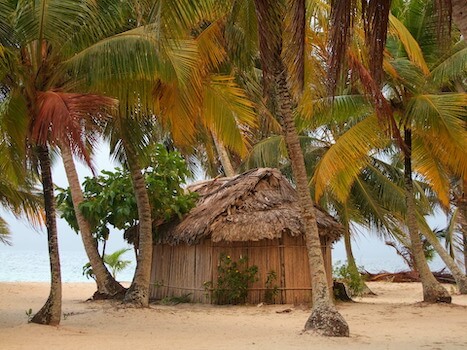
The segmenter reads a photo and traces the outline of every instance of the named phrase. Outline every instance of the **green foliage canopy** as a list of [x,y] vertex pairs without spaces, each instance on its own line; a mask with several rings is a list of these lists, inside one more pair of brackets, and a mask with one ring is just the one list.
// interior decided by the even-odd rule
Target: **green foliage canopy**
[[[102,171],[102,174],[96,177],[87,177],[83,183],[84,191],[84,199],[79,208],[91,225],[93,233],[97,239],[106,240],[109,234],[109,225],[120,230],[126,230],[138,224],[138,212],[129,171],[125,169],[116,168],[112,171]],[[194,206],[196,195],[192,193],[186,193],[181,186],[186,180],[190,173],[184,160],[178,152],[168,152],[164,146],[159,144],[155,147],[154,156],[149,159],[147,165],[143,171],[151,203],[152,215],[155,222],[166,221],[176,215],[180,217],[187,212]],[[59,188],[59,193],[57,197],[58,208],[62,216],[75,231],[79,231],[71,196],[70,189]]]

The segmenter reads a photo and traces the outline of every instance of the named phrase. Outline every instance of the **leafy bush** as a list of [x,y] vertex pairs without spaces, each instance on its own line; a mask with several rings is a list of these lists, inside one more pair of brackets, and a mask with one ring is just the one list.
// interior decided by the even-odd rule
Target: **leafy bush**
[[274,283],[277,279],[277,275],[275,271],[273,270],[272,270],[268,272],[265,284],[265,288],[266,288],[264,296],[265,303],[269,304],[273,304],[277,295],[279,291],[279,290],[278,286]]
[[361,274],[358,270],[353,272],[353,269],[349,268],[348,264],[340,264],[340,260],[337,266],[333,268],[333,277],[342,282],[348,286],[350,294],[355,296],[356,295],[361,295],[364,290],[364,280]]
[[256,276],[258,272],[258,268],[256,265],[248,266],[248,257],[242,257],[237,261],[233,261],[229,255],[222,253],[220,256],[220,261],[218,267],[218,275],[216,284],[214,286],[212,282],[205,282],[205,288],[212,291],[214,302],[220,305],[227,304],[240,304],[245,303],[248,292],[248,288],[250,284],[258,280]]
[[[127,230],[138,224],[138,212],[130,175],[128,169],[115,168],[114,171],[104,171],[97,177],[86,177],[83,186],[84,201],[80,205],[80,209],[83,215],[89,222],[95,238],[101,241],[108,240],[109,227],[113,227],[119,230]],[[167,221],[176,216],[180,217],[194,207],[197,195],[193,193],[186,193],[182,187],[190,173],[183,157],[177,152],[168,152],[163,145],[157,145],[150,158],[147,165],[143,170],[144,177],[151,205],[153,220],[159,222]],[[79,229],[74,210],[70,189],[58,188],[57,203],[61,216],[77,233]]]

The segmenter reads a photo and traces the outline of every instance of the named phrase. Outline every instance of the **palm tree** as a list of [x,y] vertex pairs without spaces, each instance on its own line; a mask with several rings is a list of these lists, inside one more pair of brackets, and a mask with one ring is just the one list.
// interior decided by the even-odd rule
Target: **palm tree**
[[[426,178],[437,193],[441,201],[445,203],[447,198],[446,192],[449,187],[441,168],[460,174],[465,173],[465,158],[460,151],[466,147],[458,140],[465,140],[465,135],[455,135],[464,132],[461,123],[463,110],[460,106],[465,104],[465,94],[448,94],[439,92],[443,87],[462,73],[462,59],[457,58],[457,48],[452,56],[442,57],[439,62],[431,61],[429,68],[424,58],[438,59],[434,37],[434,27],[426,27],[426,21],[433,21],[432,8],[428,2],[408,2],[394,11],[406,24],[407,28],[394,16],[390,16],[391,32],[396,34],[397,40],[389,39],[388,48],[393,57],[392,61],[385,63],[386,70],[389,76],[386,81],[384,98],[375,82],[367,85],[374,86],[366,89],[371,95],[378,96],[377,101],[381,107],[379,113],[387,116],[392,122],[392,133],[405,157],[405,177],[407,216],[407,222],[417,263],[424,286],[424,301],[450,301],[448,293],[438,284],[431,274],[423,256],[417,221],[417,213],[413,197],[412,158],[415,162],[416,170]],[[342,171],[347,167],[346,163],[351,163],[353,168],[363,167],[365,153],[361,148],[358,156],[349,158],[349,152],[344,152],[342,158],[347,160],[339,165],[335,160],[330,163],[323,160],[322,168],[326,169],[329,165]],[[360,75],[363,80],[368,82],[372,80],[368,71],[351,56],[353,67]],[[323,171],[317,181],[318,187],[329,181],[329,173]],[[351,184],[353,177],[347,177],[345,182],[341,182],[338,188],[347,193],[345,184]],[[404,129],[403,135],[398,136],[396,118]],[[371,129],[366,129],[363,135],[371,135]],[[372,149],[373,142],[362,146]],[[414,147],[412,151],[412,137],[416,137]],[[448,149],[450,155],[443,154]],[[392,104],[387,104],[386,97]],[[418,36],[412,37],[411,32]]]
[[124,254],[131,249],[128,248],[124,248],[116,251],[110,254],[105,254],[103,259],[106,265],[108,265],[111,269],[113,278],[115,279],[116,277],[116,273],[125,269],[131,262],[132,261],[127,260],[122,260],[121,258],[123,254]]
[[[310,266],[312,273],[313,307],[312,312],[305,325],[305,329],[313,329],[319,331],[328,336],[349,336],[349,327],[344,319],[336,309],[331,300],[331,296],[327,285],[324,267],[324,263],[320,248],[319,238],[313,204],[308,188],[308,184],[304,160],[293,118],[293,98],[288,87],[289,76],[282,57],[282,30],[284,10],[283,4],[278,2],[273,5],[266,1],[256,0],[255,5],[258,22],[260,53],[264,78],[265,90],[270,101],[270,105],[281,121],[282,129],[291,163],[301,209],[305,232],[305,238]],[[297,29],[298,46],[302,48],[305,23],[305,8],[304,1],[297,1],[292,7],[294,19],[291,24]],[[302,54],[296,57],[299,66],[303,59]]]
[[86,253],[89,259],[93,272],[97,286],[97,293],[100,297],[109,298],[120,298],[126,289],[118,283],[105,266],[99,254],[98,250],[97,243],[92,234],[90,223],[84,217],[79,208],[84,199],[81,187],[73,158],[72,152],[67,144],[60,146],[64,167],[70,188],[71,196],[78,226]]
[[[2,84],[7,96],[6,101],[17,103],[22,113],[17,115],[18,121],[22,118],[28,119],[30,133],[28,137],[31,149],[38,158],[42,181],[48,238],[51,273],[51,287],[48,300],[41,310],[33,317],[32,322],[55,325],[60,322],[61,314],[61,284],[60,263],[58,251],[54,196],[48,142],[52,143],[59,139],[66,140],[73,140],[71,133],[75,128],[70,120],[64,120],[69,117],[67,105],[63,102],[72,100],[69,95],[52,91],[52,89],[62,87],[63,81],[56,80],[50,65],[57,48],[51,38],[58,38],[58,42],[71,35],[70,30],[75,30],[77,26],[75,15],[65,15],[61,16],[63,27],[57,28],[52,24],[57,14],[57,7],[44,7],[36,8],[36,4],[11,1],[2,1],[0,5],[2,14],[0,27],[9,34],[6,39],[2,36],[2,51],[6,53],[2,67]],[[71,127],[69,136],[62,127]],[[78,10],[77,5],[72,3],[71,8]],[[80,142],[75,142],[76,147],[81,147]]]

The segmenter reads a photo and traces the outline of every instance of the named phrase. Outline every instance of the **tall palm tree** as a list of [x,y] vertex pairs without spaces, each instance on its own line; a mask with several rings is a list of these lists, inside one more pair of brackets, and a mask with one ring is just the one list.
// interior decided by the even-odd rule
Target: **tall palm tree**
[[[465,132],[461,126],[463,109],[460,105],[465,105],[465,94],[440,93],[449,83],[464,73],[463,60],[458,58],[458,44],[454,49],[452,56],[441,57],[436,50],[435,25],[426,25],[435,22],[433,18],[433,8],[429,2],[421,2],[413,1],[394,9],[394,16],[389,17],[391,33],[396,34],[388,41],[388,51],[393,59],[384,63],[387,74],[383,97],[377,84],[369,84],[372,88],[367,87],[367,91],[374,96],[379,95],[378,101],[385,111],[381,112],[393,120],[392,133],[405,157],[405,182],[406,190],[407,222],[417,263],[424,286],[424,301],[450,301],[449,295],[436,281],[431,274],[424,258],[419,235],[420,227],[417,223],[417,213],[413,198],[412,161],[417,172],[423,175],[437,193],[442,202],[447,203],[449,185],[442,171],[443,168],[460,175],[465,174],[465,158],[462,154],[464,135],[458,135]],[[363,166],[365,151],[356,157],[347,158],[350,154],[344,150],[341,158],[347,160],[339,164],[335,159],[321,162],[323,171],[329,164],[335,169],[345,170],[349,161],[355,169]],[[371,81],[369,72],[363,65],[355,63],[353,68],[358,72],[363,80]],[[353,181],[353,177],[341,178],[338,188],[342,193],[349,193],[345,186]],[[325,183],[329,183],[329,173],[322,171],[317,180],[318,189]],[[398,135],[396,119],[404,130],[403,135]],[[360,151],[373,147],[371,142],[367,142]],[[365,135],[371,135],[371,130],[366,128]],[[449,156],[442,154],[449,149]],[[424,61],[427,57],[432,61]]]
[[[255,5],[258,22],[259,42],[265,88],[273,110],[280,119],[297,189],[305,231],[305,238],[310,266],[312,273],[313,307],[312,312],[305,325],[305,329],[314,329],[328,336],[349,336],[349,329],[347,323],[332,303],[332,299],[326,281],[323,258],[320,249],[319,237],[313,203],[308,190],[308,184],[304,160],[293,118],[293,98],[288,87],[289,76],[282,57],[282,28],[285,11],[284,3],[278,2],[273,5],[266,1],[256,0]],[[303,44],[303,32],[305,25],[305,10],[304,1],[297,1],[292,7],[294,19],[292,23],[297,31],[297,41],[300,48]],[[299,66],[303,59],[302,55],[297,54],[296,58]]]
[[70,188],[71,196],[78,226],[86,253],[88,257],[95,279],[97,287],[97,293],[99,298],[121,298],[126,289],[115,280],[114,276],[112,276],[104,264],[102,259],[99,253],[97,243],[92,234],[90,223],[84,217],[79,208],[84,199],[78,175],[74,161],[72,152],[68,144],[62,144],[60,148],[63,161],[64,167]]

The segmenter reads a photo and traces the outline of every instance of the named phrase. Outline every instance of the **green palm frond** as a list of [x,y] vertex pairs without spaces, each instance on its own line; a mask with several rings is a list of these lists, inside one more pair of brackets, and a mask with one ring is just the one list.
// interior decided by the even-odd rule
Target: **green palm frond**
[[204,21],[210,22],[218,16],[222,8],[222,2],[217,2],[213,0],[202,0],[198,1],[184,0],[155,0],[152,5],[149,15],[149,22],[154,24],[166,32],[166,37],[177,37],[184,36],[198,24]]
[[389,22],[390,24],[389,29],[392,34],[397,36],[400,41],[403,45],[406,52],[411,61],[415,63],[425,75],[429,74],[429,69],[426,62],[422,51],[417,41],[403,23],[399,19],[392,15],[389,15]]
[[177,80],[179,84],[188,84],[189,80],[195,78],[193,72],[198,68],[199,58],[196,41],[191,39],[161,41],[151,26],[133,29],[104,39],[75,54],[66,63],[74,68],[80,75],[85,73],[90,85],[102,90],[109,87],[108,84],[114,80],[141,79],[152,78],[155,82],[158,78],[165,82]]
[[49,40],[59,45],[67,40],[78,30],[90,11],[90,8],[87,3],[83,1],[63,0],[44,0],[36,1],[20,0],[17,4],[17,15],[16,32],[22,43],[29,43],[37,40],[40,44],[44,39]]
[[9,182],[4,179],[0,180],[0,205],[18,218],[23,217],[35,225],[44,224],[44,214],[42,210],[42,200],[41,193],[39,193],[30,182],[30,179],[25,178],[23,179],[18,179],[18,183]]
[[230,76],[213,75],[210,80],[206,83],[202,114],[205,125],[209,128],[212,128],[217,136],[221,139],[226,146],[237,152],[241,155],[245,155],[249,147],[249,143],[242,132],[241,128],[253,128],[257,125],[257,121],[252,102],[248,99],[244,91],[234,82],[234,78]]
[[339,138],[329,149],[318,164],[317,168],[312,180],[315,186],[315,197],[318,201],[327,186],[332,191],[339,200],[345,201],[349,194],[351,186],[355,179],[368,162],[368,155],[372,150],[383,148],[387,145],[387,140],[380,128],[377,116],[373,115],[358,123],[342,135]]
[[467,42],[462,39],[456,47],[456,51],[450,55],[445,59],[434,67],[431,72],[428,78],[429,82],[430,82],[436,86],[442,87],[445,84],[456,79],[461,79],[466,76],[467,70]]
[[249,72],[254,68],[254,62],[258,57],[257,47],[258,39],[258,34],[257,21],[254,3],[253,1],[245,0],[233,0],[226,23],[225,32],[225,36],[227,44],[227,50],[230,62],[240,69]]
[[403,84],[406,89],[412,93],[416,93],[422,89],[423,89],[426,83],[426,77],[419,68],[414,63],[409,60],[405,58],[399,58],[390,61],[390,63],[397,73],[397,84]]
[[10,235],[10,233],[7,222],[1,217],[0,218],[0,243],[2,243],[6,245],[11,245],[11,242],[9,237]]
[[122,255],[129,251],[131,249],[127,248],[123,248],[114,252],[111,254],[105,254],[103,259],[105,264],[109,266],[112,272],[112,275],[115,279],[117,272],[118,272],[123,270],[131,264],[131,261],[127,260],[122,260]]
[[28,132],[29,123],[27,105],[24,97],[15,90],[10,93],[7,98],[0,102],[0,172],[3,177],[12,181],[23,176],[23,165],[22,161],[26,153],[26,136]]
[[309,118],[314,126],[319,126],[329,122],[330,121],[337,123],[348,123],[350,118],[358,120],[360,118],[352,118],[355,116],[367,117],[373,110],[371,105],[367,98],[363,95],[338,95],[333,98],[331,97],[320,98],[313,101],[313,113],[309,113],[302,109],[300,114],[305,118]]
[[274,135],[276,136],[271,136],[260,141],[255,144],[250,151],[250,152],[244,163],[247,169],[259,167],[268,167],[279,168],[283,165],[286,158],[287,154],[286,146],[283,137],[279,135]]
[[13,44],[14,40],[14,32],[13,25],[11,22],[12,17],[11,16],[15,9],[14,2],[10,1],[0,1],[0,46],[9,46]]

